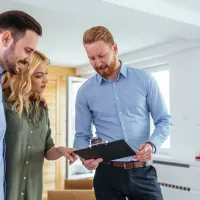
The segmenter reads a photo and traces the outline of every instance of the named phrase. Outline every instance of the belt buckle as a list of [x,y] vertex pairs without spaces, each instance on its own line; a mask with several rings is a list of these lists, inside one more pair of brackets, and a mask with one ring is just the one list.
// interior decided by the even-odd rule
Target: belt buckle
[[124,161],[124,169],[127,169],[126,163]]

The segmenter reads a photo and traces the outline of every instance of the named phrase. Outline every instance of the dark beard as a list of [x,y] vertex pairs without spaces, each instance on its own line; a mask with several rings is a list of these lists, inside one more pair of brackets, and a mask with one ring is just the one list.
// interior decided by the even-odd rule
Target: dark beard
[[3,68],[7,70],[9,72],[13,74],[14,74],[18,73],[16,71],[16,66],[15,59],[16,61],[14,54],[14,45],[11,45],[9,49],[8,49],[4,52],[2,64]]
[[3,65],[1,65],[5,68],[6,68],[7,71],[13,74],[17,74],[17,65],[20,65],[20,67],[26,67],[29,63],[25,60],[21,60],[17,62],[14,54],[15,46],[15,44],[13,44],[9,49],[4,52],[3,59]]

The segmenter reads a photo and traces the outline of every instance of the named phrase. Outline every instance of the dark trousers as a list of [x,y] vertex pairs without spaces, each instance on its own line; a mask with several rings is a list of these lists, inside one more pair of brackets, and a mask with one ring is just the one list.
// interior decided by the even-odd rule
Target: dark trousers
[[140,168],[128,169],[128,170],[120,167],[116,167],[104,164],[100,164],[95,173],[94,180],[94,185],[95,195],[97,200],[124,200],[127,198],[130,200],[163,200],[160,187],[157,181],[157,174],[155,169],[152,165]]

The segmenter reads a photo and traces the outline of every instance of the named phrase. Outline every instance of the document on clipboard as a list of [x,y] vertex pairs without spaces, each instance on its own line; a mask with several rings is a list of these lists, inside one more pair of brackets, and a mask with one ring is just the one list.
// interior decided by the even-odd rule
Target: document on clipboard
[[122,138],[121,140],[117,140],[112,142],[106,143],[97,144],[87,148],[76,150],[73,152],[82,158],[85,159],[96,159],[101,158],[105,161],[109,161],[126,157],[135,155],[136,153]]

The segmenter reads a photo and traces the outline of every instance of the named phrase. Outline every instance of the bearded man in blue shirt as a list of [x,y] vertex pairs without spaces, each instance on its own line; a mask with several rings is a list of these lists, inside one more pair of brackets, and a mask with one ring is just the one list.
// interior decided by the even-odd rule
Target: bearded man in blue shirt
[[[92,136],[92,123],[96,129],[96,135],[104,141],[109,142],[122,139],[126,141],[132,149],[137,150],[137,155],[116,160],[105,162],[101,158],[97,159],[82,160],[82,164],[89,170],[96,170],[94,178],[94,189],[97,200],[125,200],[126,196],[130,200],[163,200],[161,190],[157,180],[157,173],[153,166],[148,164],[152,158],[152,154],[156,152],[169,135],[172,124],[170,115],[169,115],[164,101],[158,86],[154,78],[149,74],[142,70],[126,66],[124,63],[117,58],[118,48],[110,31],[106,27],[98,26],[87,30],[84,34],[83,39],[83,43],[90,62],[97,74],[90,78],[82,85],[77,94],[76,101],[76,131],[74,143],[74,147],[77,149],[88,147]],[[154,122],[155,128],[154,132],[150,135],[150,114]],[[123,152],[123,149],[118,150]]]

